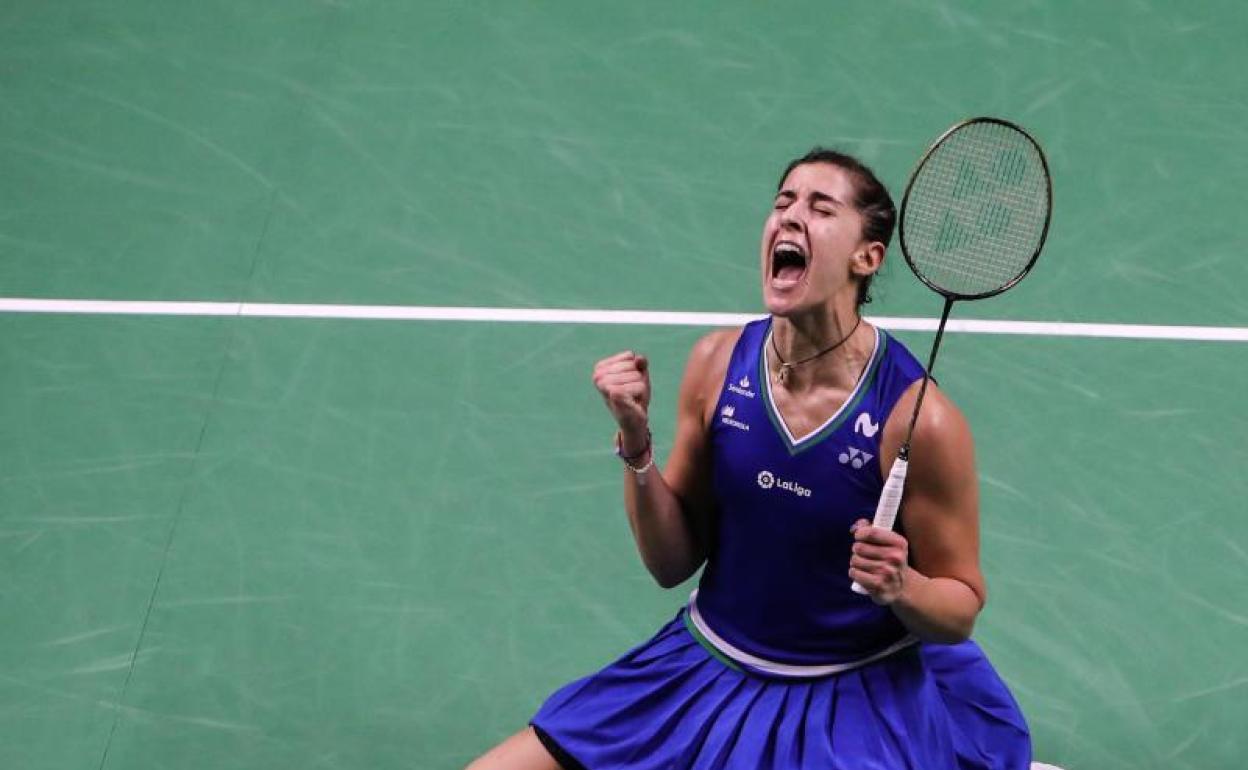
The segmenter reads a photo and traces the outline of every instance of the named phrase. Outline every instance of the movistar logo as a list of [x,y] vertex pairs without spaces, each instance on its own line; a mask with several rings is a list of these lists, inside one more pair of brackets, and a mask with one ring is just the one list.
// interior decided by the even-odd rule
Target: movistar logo
[[756,480],[759,486],[766,491],[775,488],[787,491],[800,497],[810,498],[812,495],[812,491],[795,482],[778,478],[771,471],[763,470],[757,476]]
[[878,422],[873,424],[870,413],[864,412],[858,416],[854,424],[854,431],[863,435],[868,438],[874,437],[878,432],[880,427]]

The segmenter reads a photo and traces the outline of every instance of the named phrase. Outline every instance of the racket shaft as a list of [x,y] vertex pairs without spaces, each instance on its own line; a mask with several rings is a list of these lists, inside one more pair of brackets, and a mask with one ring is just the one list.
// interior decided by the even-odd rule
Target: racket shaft
[[[879,498],[874,516],[873,526],[889,530],[893,528],[903,494],[908,468],[908,461],[899,457],[894,462]],[[854,592],[866,595],[866,591],[856,580],[851,587]]]

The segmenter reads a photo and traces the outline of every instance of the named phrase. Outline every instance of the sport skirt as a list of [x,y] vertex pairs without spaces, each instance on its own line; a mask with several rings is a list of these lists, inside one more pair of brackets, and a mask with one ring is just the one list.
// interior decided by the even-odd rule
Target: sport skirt
[[707,649],[685,627],[682,611],[649,640],[598,672],[564,686],[548,698],[530,723],[567,770],[995,770],[1027,770],[1031,757],[1030,733],[1015,701],[979,647],[970,641],[955,645],[918,644],[861,667],[833,675],[809,679],[773,678],[735,668]]

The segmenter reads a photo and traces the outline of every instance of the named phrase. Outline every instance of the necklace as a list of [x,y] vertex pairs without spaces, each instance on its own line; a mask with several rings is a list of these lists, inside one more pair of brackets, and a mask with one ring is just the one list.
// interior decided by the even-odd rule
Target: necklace
[[781,385],[786,385],[790,371],[796,367],[817,359],[829,353],[843,345],[856,331],[862,321],[862,317],[858,316],[856,323],[850,331],[841,340],[826,348],[808,357],[790,363],[785,361],[779,351],[775,339],[774,331],[770,336],[773,351],[780,364],[780,368],[776,375],[776,382]]

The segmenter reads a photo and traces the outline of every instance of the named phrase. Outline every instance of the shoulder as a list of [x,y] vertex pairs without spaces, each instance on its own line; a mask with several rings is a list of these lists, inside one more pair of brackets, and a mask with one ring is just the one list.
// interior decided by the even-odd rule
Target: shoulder
[[[963,413],[950,397],[934,382],[929,382],[915,430],[915,440],[925,443],[941,440],[959,439],[970,440],[970,426]],[[908,418],[912,411],[922,383],[921,379],[911,385],[903,396],[901,403]]]
[[743,327],[729,329],[720,329],[705,334],[694,343],[688,358],[681,390],[681,396],[687,407],[695,409],[700,413],[713,408],[737,343],[744,331]]
[[[911,442],[912,451],[919,467],[928,467],[934,470],[973,462],[973,439],[969,423],[962,412],[950,397],[933,382],[929,381]],[[904,440],[923,381],[921,377],[909,385],[898,400],[886,424],[883,447],[886,457],[894,457]],[[915,463],[911,464],[912,471],[916,470]]]
[[722,364],[725,369],[737,342],[744,331],[744,327],[729,329],[720,329],[709,332],[698,339],[694,344],[689,357],[689,362],[704,366]]
[[[938,473],[950,471],[954,467],[973,467],[973,441],[969,424],[959,408],[934,380],[929,379],[911,441],[912,456],[911,473],[927,470]],[[881,330],[888,338],[889,343],[881,385],[884,398],[891,404],[881,442],[881,469],[886,473],[902,444],[906,440],[915,406],[923,387],[925,367],[901,341]]]

